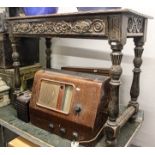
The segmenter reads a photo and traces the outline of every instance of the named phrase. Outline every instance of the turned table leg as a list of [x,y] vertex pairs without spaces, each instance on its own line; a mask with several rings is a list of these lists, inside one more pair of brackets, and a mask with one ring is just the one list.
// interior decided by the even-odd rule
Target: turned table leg
[[120,81],[120,77],[122,73],[121,62],[123,54],[121,52],[123,48],[123,45],[116,42],[112,42],[110,43],[112,51],[111,56],[112,65],[111,70],[111,79],[110,83],[111,89],[111,95],[110,93],[111,99],[109,103],[109,117],[106,126],[106,137],[107,137],[106,141],[108,145],[113,146],[116,144],[116,140],[117,132],[115,129],[117,129],[116,126],[116,119],[118,118],[119,112],[119,91]]
[[121,51],[123,47],[121,44],[117,44],[117,42],[115,45],[111,44],[112,53],[111,54],[112,65],[111,70],[111,79],[110,83],[111,87],[111,99],[109,105],[109,121],[113,122],[116,121],[117,118],[119,114],[119,91],[120,81],[120,77],[122,73],[121,62],[122,58],[122,54]]
[[46,38],[46,68],[51,68],[51,52],[52,54],[51,45],[52,45],[51,38]]
[[16,37],[15,39],[12,35],[10,38],[13,52],[12,55],[13,63],[14,71],[15,85],[15,93],[19,91],[20,91],[21,82],[20,75],[20,70],[19,66],[20,68],[19,54],[17,50],[17,42],[18,44]]
[[142,40],[144,39],[139,38],[135,38],[134,41],[135,45],[134,54],[135,52],[135,57],[133,61],[134,66],[133,73],[133,79],[131,88],[130,93],[131,99],[129,103],[129,106],[134,106],[136,109],[135,116],[134,114],[132,118],[135,118],[137,111],[138,113],[139,105],[137,101],[140,91],[140,84],[139,86],[140,80],[140,75],[141,69],[140,69],[142,62],[142,54],[144,49],[143,48],[144,42]]

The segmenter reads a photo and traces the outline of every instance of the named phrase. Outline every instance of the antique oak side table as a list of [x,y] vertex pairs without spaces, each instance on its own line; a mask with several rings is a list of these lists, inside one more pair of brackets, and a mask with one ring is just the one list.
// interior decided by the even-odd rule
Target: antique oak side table
[[[131,10],[125,9],[119,9],[115,10],[98,11],[88,12],[83,12],[62,14],[58,14],[39,16],[15,17],[8,18],[8,22],[10,29],[10,39],[12,43],[13,53],[12,55],[16,81],[15,82],[15,91],[19,90],[21,84],[20,79],[20,69],[19,54],[16,49],[18,45],[18,40],[22,37],[44,37],[46,40],[46,64],[47,68],[51,68],[51,61],[50,56],[52,52],[51,49],[51,37],[72,38],[77,38],[102,39],[107,40],[110,45],[112,50],[111,57],[112,64],[111,71],[111,79],[110,83],[111,87],[111,99],[109,103],[109,117],[105,125],[106,137],[106,141],[108,145],[112,146],[116,144],[119,131],[129,119],[134,119],[139,109],[139,105],[137,101],[139,94],[139,82],[141,69],[140,68],[142,61],[143,46],[146,40],[147,24],[148,18],[152,18],[151,17],[141,14]],[[133,38],[135,45],[135,57],[133,61],[134,65],[133,74],[133,79],[130,93],[131,99],[128,104],[125,110],[120,114],[119,111],[119,95],[120,77],[122,73],[121,61],[123,56],[122,51],[124,45],[126,44],[127,38]]]

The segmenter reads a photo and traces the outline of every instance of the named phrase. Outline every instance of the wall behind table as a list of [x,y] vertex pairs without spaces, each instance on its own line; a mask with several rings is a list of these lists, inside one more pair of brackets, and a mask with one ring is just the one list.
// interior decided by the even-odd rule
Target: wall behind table
[[[155,28],[155,20],[149,20],[148,27],[148,34],[147,41],[145,45],[145,50],[143,56],[143,61],[141,77],[140,83],[141,85],[140,92],[140,96],[138,100],[140,104],[140,108],[145,111],[145,119],[141,129],[133,141],[133,145],[144,146],[155,146],[155,122],[154,124],[155,118],[155,93],[154,95],[155,89],[155,55],[154,51],[155,47],[155,34],[154,36],[155,31],[154,26]],[[111,50],[109,46],[107,41],[97,40],[92,40],[70,39],[65,39],[53,38],[53,44],[52,51],[53,49],[52,60],[52,66],[56,68],[60,68],[62,66],[72,66],[105,67],[110,67],[111,65],[110,56]],[[120,88],[120,100],[121,104],[127,105],[130,98],[130,88],[132,80],[132,74],[133,64],[132,64],[134,52],[133,51],[134,45],[132,39],[129,39],[123,50],[124,58],[123,56],[122,64],[123,70],[123,74],[121,78],[122,84]],[[141,8],[135,7],[134,10],[142,12],[142,13],[150,15],[155,17],[155,10],[148,8]],[[41,51],[46,51],[45,50],[44,40],[41,38]],[[45,53],[41,52],[41,61],[45,57]],[[42,62],[44,65],[45,63],[43,60]]]

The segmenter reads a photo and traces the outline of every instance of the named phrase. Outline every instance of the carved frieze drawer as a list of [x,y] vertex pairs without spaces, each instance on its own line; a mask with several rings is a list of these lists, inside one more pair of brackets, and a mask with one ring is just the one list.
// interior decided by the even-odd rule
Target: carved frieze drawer
[[97,35],[103,36],[107,36],[108,31],[107,26],[107,19],[104,17],[98,17],[96,18],[83,18],[79,18],[71,20],[52,20],[48,19],[48,20],[35,21],[31,20],[30,22],[28,21],[21,22],[19,21],[13,22],[11,26],[14,34],[33,34],[52,35],[56,36],[61,35],[70,35],[79,36],[77,35],[90,36]]

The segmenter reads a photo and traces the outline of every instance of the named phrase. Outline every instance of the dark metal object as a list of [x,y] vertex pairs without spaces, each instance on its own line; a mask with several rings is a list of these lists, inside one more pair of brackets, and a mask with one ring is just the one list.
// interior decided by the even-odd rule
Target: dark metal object
[[[139,94],[139,90],[138,86],[139,80],[139,59],[142,53],[142,46],[145,41],[146,36],[147,22],[148,16],[141,14],[131,10],[125,9],[117,9],[117,10],[85,12],[64,14],[60,14],[46,16],[28,17],[23,17],[9,18],[8,22],[10,26],[10,33],[14,38],[23,37],[21,36],[30,37],[43,37],[47,38],[54,37],[60,37],[83,38],[87,38],[106,39],[108,40],[112,50],[111,58],[112,62],[111,75],[111,79],[110,83],[111,87],[111,99],[109,103],[109,118],[107,122],[109,128],[106,133],[107,133],[107,141],[111,141],[111,144],[116,141],[116,139],[118,132],[113,132],[115,131],[110,129],[113,128],[113,123],[115,128],[117,128],[116,122],[119,114],[119,94],[120,78],[122,71],[121,64],[122,54],[121,52],[128,38],[134,38],[136,46],[135,53],[135,66],[134,73],[133,82],[131,90],[131,104],[129,104],[129,108],[131,106],[135,108],[138,107],[137,104],[134,104]],[[16,70],[18,71],[18,55],[15,49],[14,51],[16,55],[14,59],[14,65]],[[16,83],[16,88],[20,87],[19,86],[18,77]],[[16,76],[20,77],[19,76],[19,72],[16,72]]]
[[29,105],[31,97],[31,92],[27,91],[25,92],[24,92],[21,94],[16,98],[17,106],[17,117],[23,121],[27,123],[30,121],[29,109]]

